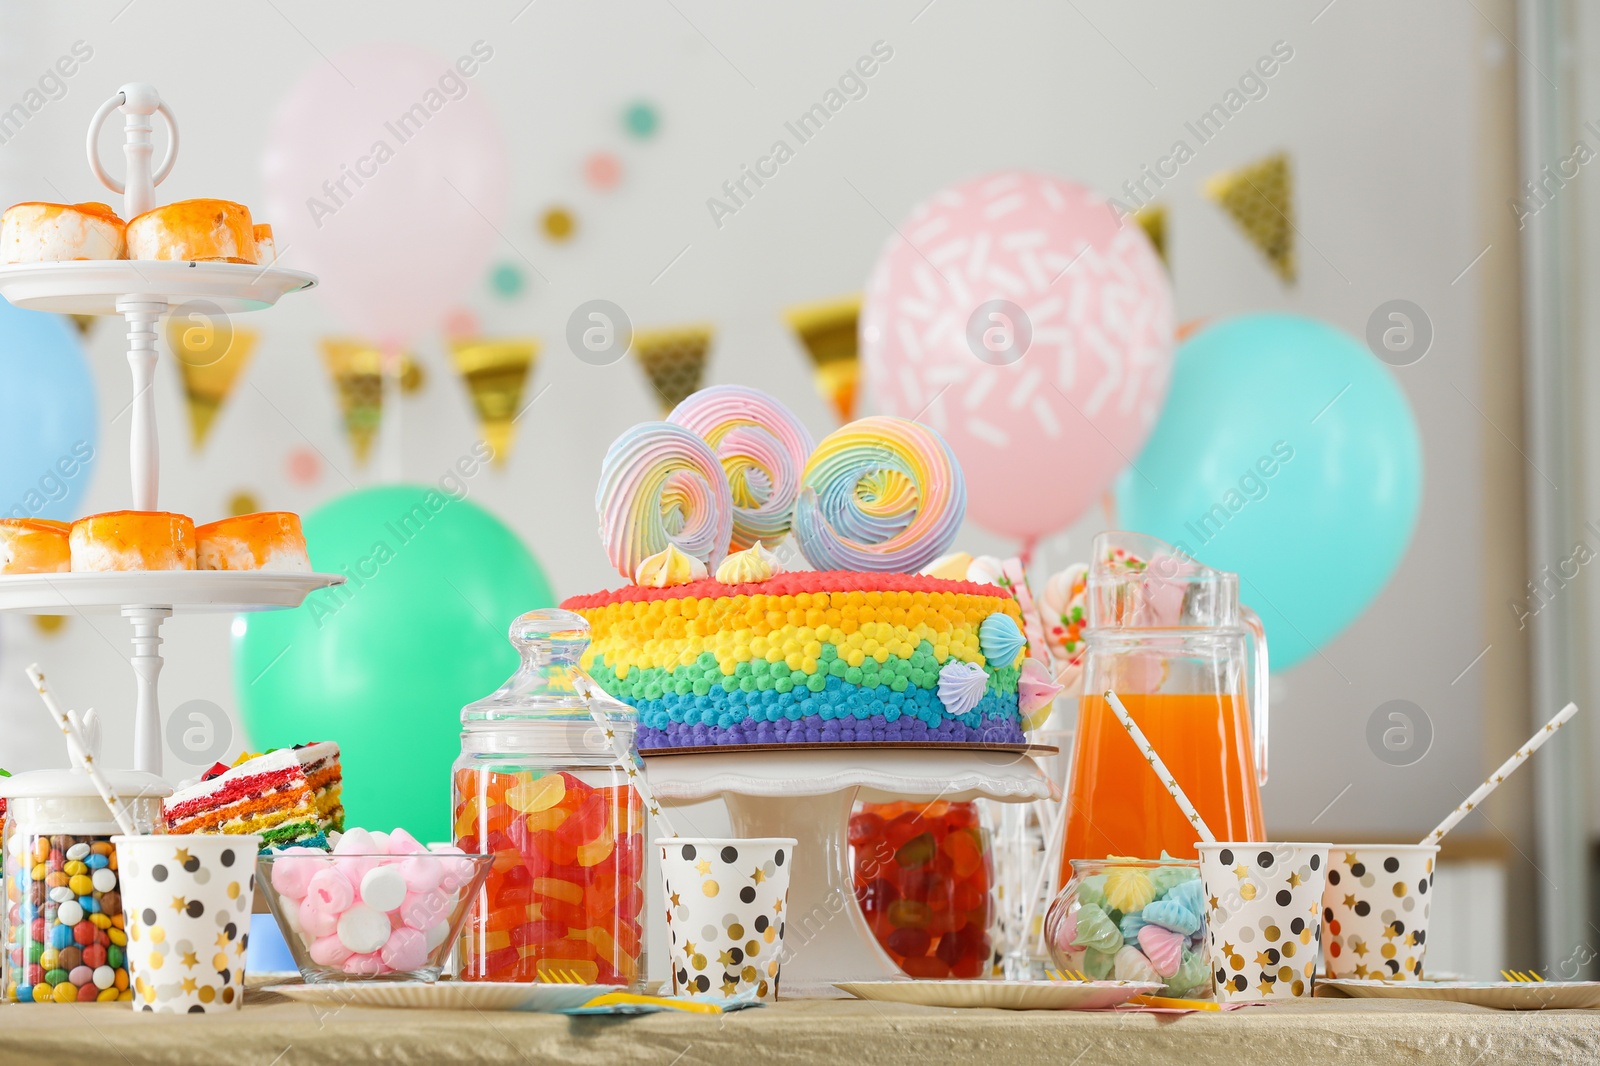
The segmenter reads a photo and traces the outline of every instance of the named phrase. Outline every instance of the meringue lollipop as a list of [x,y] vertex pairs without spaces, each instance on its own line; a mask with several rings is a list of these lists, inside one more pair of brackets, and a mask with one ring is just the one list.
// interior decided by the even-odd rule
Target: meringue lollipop
[[794,526],[799,545],[807,560],[818,569],[914,573],[943,554],[956,538],[965,512],[966,494],[963,473],[947,443],[934,431],[920,423],[889,416],[874,416],[853,422],[826,437],[812,454],[802,474]]
[[726,553],[732,533],[733,511],[731,491],[721,464],[706,442],[685,428],[665,422],[647,422],[631,427],[615,440],[605,456],[596,498],[601,537],[612,565],[628,580],[633,581],[642,562],[671,546],[714,569]]
[[766,392],[738,385],[723,385],[700,389],[678,404],[666,419],[697,434],[709,444],[721,462],[729,483],[733,501],[733,549],[743,549],[762,542],[775,542],[789,531],[800,486],[800,475],[813,448],[812,436],[787,407]]

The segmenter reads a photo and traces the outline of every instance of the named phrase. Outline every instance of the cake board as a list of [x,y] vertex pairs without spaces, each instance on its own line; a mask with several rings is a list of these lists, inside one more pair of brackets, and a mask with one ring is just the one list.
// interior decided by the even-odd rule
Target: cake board
[[757,747],[711,752],[641,751],[651,786],[662,805],[677,807],[719,797],[725,801],[735,836],[790,837],[798,840],[788,897],[782,981],[787,989],[811,989],[842,980],[870,980],[903,976],[877,941],[856,904],[850,866],[848,820],[854,803],[913,799],[964,801],[980,798],[1019,803],[1048,798],[1055,789],[1026,750],[957,745],[904,748],[809,746]]

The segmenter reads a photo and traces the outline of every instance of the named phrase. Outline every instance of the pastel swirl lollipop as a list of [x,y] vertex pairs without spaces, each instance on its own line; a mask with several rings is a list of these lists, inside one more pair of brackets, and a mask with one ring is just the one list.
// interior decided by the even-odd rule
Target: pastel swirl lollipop
[[626,580],[633,581],[641,561],[666,549],[669,543],[713,569],[727,552],[733,521],[732,493],[720,462],[705,441],[689,430],[666,422],[646,422],[632,427],[614,441],[604,459],[596,499],[601,538],[611,562]]
[[800,498],[796,507],[794,527],[803,555],[816,568],[858,571],[915,573],[945,552],[958,534],[965,510],[966,492],[963,473],[948,445],[936,432],[918,423],[890,416],[874,416],[853,422],[827,436],[813,452],[802,473]]
[[787,407],[766,392],[738,385],[721,385],[699,390],[678,404],[666,419],[703,437],[720,459],[731,489],[733,504],[732,547],[743,550],[757,543],[778,541],[789,531],[800,486],[800,474],[813,447],[812,436]]

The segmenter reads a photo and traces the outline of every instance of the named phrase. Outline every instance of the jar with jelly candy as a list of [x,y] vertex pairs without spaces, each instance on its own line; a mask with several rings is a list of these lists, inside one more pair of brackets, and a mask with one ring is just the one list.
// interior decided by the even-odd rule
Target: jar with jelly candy
[[[132,999],[125,949],[127,944],[116,853],[110,839],[120,831],[109,809],[81,768],[28,772],[0,780],[0,794],[8,800],[3,832],[5,907],[0,934],[5,946],[3,988],[4,1002],[73,1003]],[[140,833],[162,828],[162,800],[172,788],[153,775],[134,771],[103,771]]]
[[643,977],[643,928],[644,806],[631,781],[637,770],[635,711],[602,695],[578,664],[589,640],[587,621],[568,611],[545,609],[528,612],[513,622],[509,637],[522,658],[516,673],[495,692],[462,710],[462,752],[453,769],[453,841],[469,853],[493,854],[493,868],[469,913],[459,946],[459,977],[466,980],[577,982],[639,987]]
[[934,800],[859,804],[849,821],[848,834],[852,852],[853,883],[861,910],[877,941],[904,973],[915,978],[979,978],[992,969],[991,923],[996,915],[991,892],[992,866],[988,829],[982,825],[977,803]]

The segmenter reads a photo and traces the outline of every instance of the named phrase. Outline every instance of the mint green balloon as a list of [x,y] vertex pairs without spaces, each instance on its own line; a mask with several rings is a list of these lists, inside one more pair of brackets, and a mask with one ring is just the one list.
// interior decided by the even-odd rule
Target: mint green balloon
[[511,621],[527,610],[555,603],[550,587],[537,561],[513,531],[479,506],[426,486],[402,485],[360,490],[334,501],[303,519],[311,560],[316,571],[346,575],[345,586],[313,593],[299,610],[241,615],[235,627],[235,679],[243,721],[256,750],[331,739],[341,744],[347,825],[385,831],[402,826],[425,842],[450,839],[450,768],[459,750],[459,714],[463,705],[489,693],[514,672],[519,660],[506,635]]
[[1239,573],[1241,599],[1261,614],[1268,636],[1270,665],[1275,672],[1294,664],[1329,642],[1361,613],[1389,580],[1410,541],[1420,509],[1423,479],[1422,449],[1413,412],[1393,373],[1356,339],[1332,326],[1302,316],[1274,313],[1239,316],[1207,327],[1178,348],[1166,404],[1140,456],[1118,480],[1117,511],[1122,527],[1160,537],[1212,567]]

